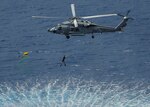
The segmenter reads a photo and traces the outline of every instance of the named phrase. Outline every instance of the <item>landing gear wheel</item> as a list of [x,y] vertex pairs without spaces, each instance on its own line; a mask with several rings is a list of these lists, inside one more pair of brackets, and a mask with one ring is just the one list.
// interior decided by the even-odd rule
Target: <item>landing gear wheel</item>
[[94,39],[94,36],[92,34],[92,39]]
[[71,38],[69,37],[71,36],[66,36],[67,39]]

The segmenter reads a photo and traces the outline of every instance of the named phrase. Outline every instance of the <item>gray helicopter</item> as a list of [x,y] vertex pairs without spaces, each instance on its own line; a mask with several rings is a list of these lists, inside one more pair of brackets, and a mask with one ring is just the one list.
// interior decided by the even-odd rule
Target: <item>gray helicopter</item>
[[[78,17],[76,15],[75,9],[75,5],[73,4],[71,4],[71,8],[72,14],[73,17],[66,21],[61,23],[56,26],[52,28],[48,29],[48,32],[51,32],[57,34],[65,35],[66,38],[69,39],[71,35],[72,36],[83,36],[87,34],[92,34],[92,37],[93,39],[94,37],[93,33],[94,34],[95,33],[114,32],[118,32],[119,30],[119,32],[123,30],[123,28],[127,25],[127,21],[130,19],[133,20],[133,18],[129,17],[128,18],[128,13],[129,15],[130,11],[131,10],[127,11],[126,15],[116,14],[112,14],[96,15],[92,16]],[[88,19],[95,18],[105,17],[109,17],[112,16],[119,16],[123,17],[123,20],[115,27],[104,26],[96,24],[87,20],[84,19]],[[34,18],[56,18],[54,17],[38,16],[31,16]]]

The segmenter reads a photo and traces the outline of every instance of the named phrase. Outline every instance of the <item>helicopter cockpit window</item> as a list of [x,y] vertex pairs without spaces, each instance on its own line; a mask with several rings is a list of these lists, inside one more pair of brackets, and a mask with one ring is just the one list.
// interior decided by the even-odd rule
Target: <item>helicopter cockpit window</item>
[[59,28],[58,26],[58,30],[61,30],[62,29],[61,25]]
[[58,24],[57,27],[58,30],[61,30],[62,28],[60,24]]

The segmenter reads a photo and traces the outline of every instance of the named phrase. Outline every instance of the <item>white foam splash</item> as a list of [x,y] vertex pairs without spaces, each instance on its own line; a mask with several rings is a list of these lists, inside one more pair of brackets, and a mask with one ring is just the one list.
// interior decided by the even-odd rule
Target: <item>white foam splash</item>
[[6,84],[0,86],[0,107],[150,107],[150,94],[146,93],[146,89],[138,89],[139,85],[135,85],[135,87],[131,88],[123,88],[122,84],[118,84],[108,83],[110,84],[102,83],[98,84],[91,81],[86,81],[70,80],[66,82],[63,82],[59,80],[54,80],[56,81],[52,81],[46,82],[48,83],[44,85],[39,82],[34,83],[36,84],[30,86],[29,83],[19,84],[17,83],[15,87],[11,87]]

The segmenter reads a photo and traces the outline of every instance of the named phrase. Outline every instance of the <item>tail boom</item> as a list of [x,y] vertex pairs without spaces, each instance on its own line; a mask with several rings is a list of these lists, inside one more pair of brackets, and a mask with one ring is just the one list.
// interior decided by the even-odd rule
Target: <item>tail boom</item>
[[115,28],[116,31],[122,31],[124,27],[128,26],[127,25],[127,21],[130,19],[126,17],[124,17],[124,18],[120,24],[116,27]]

